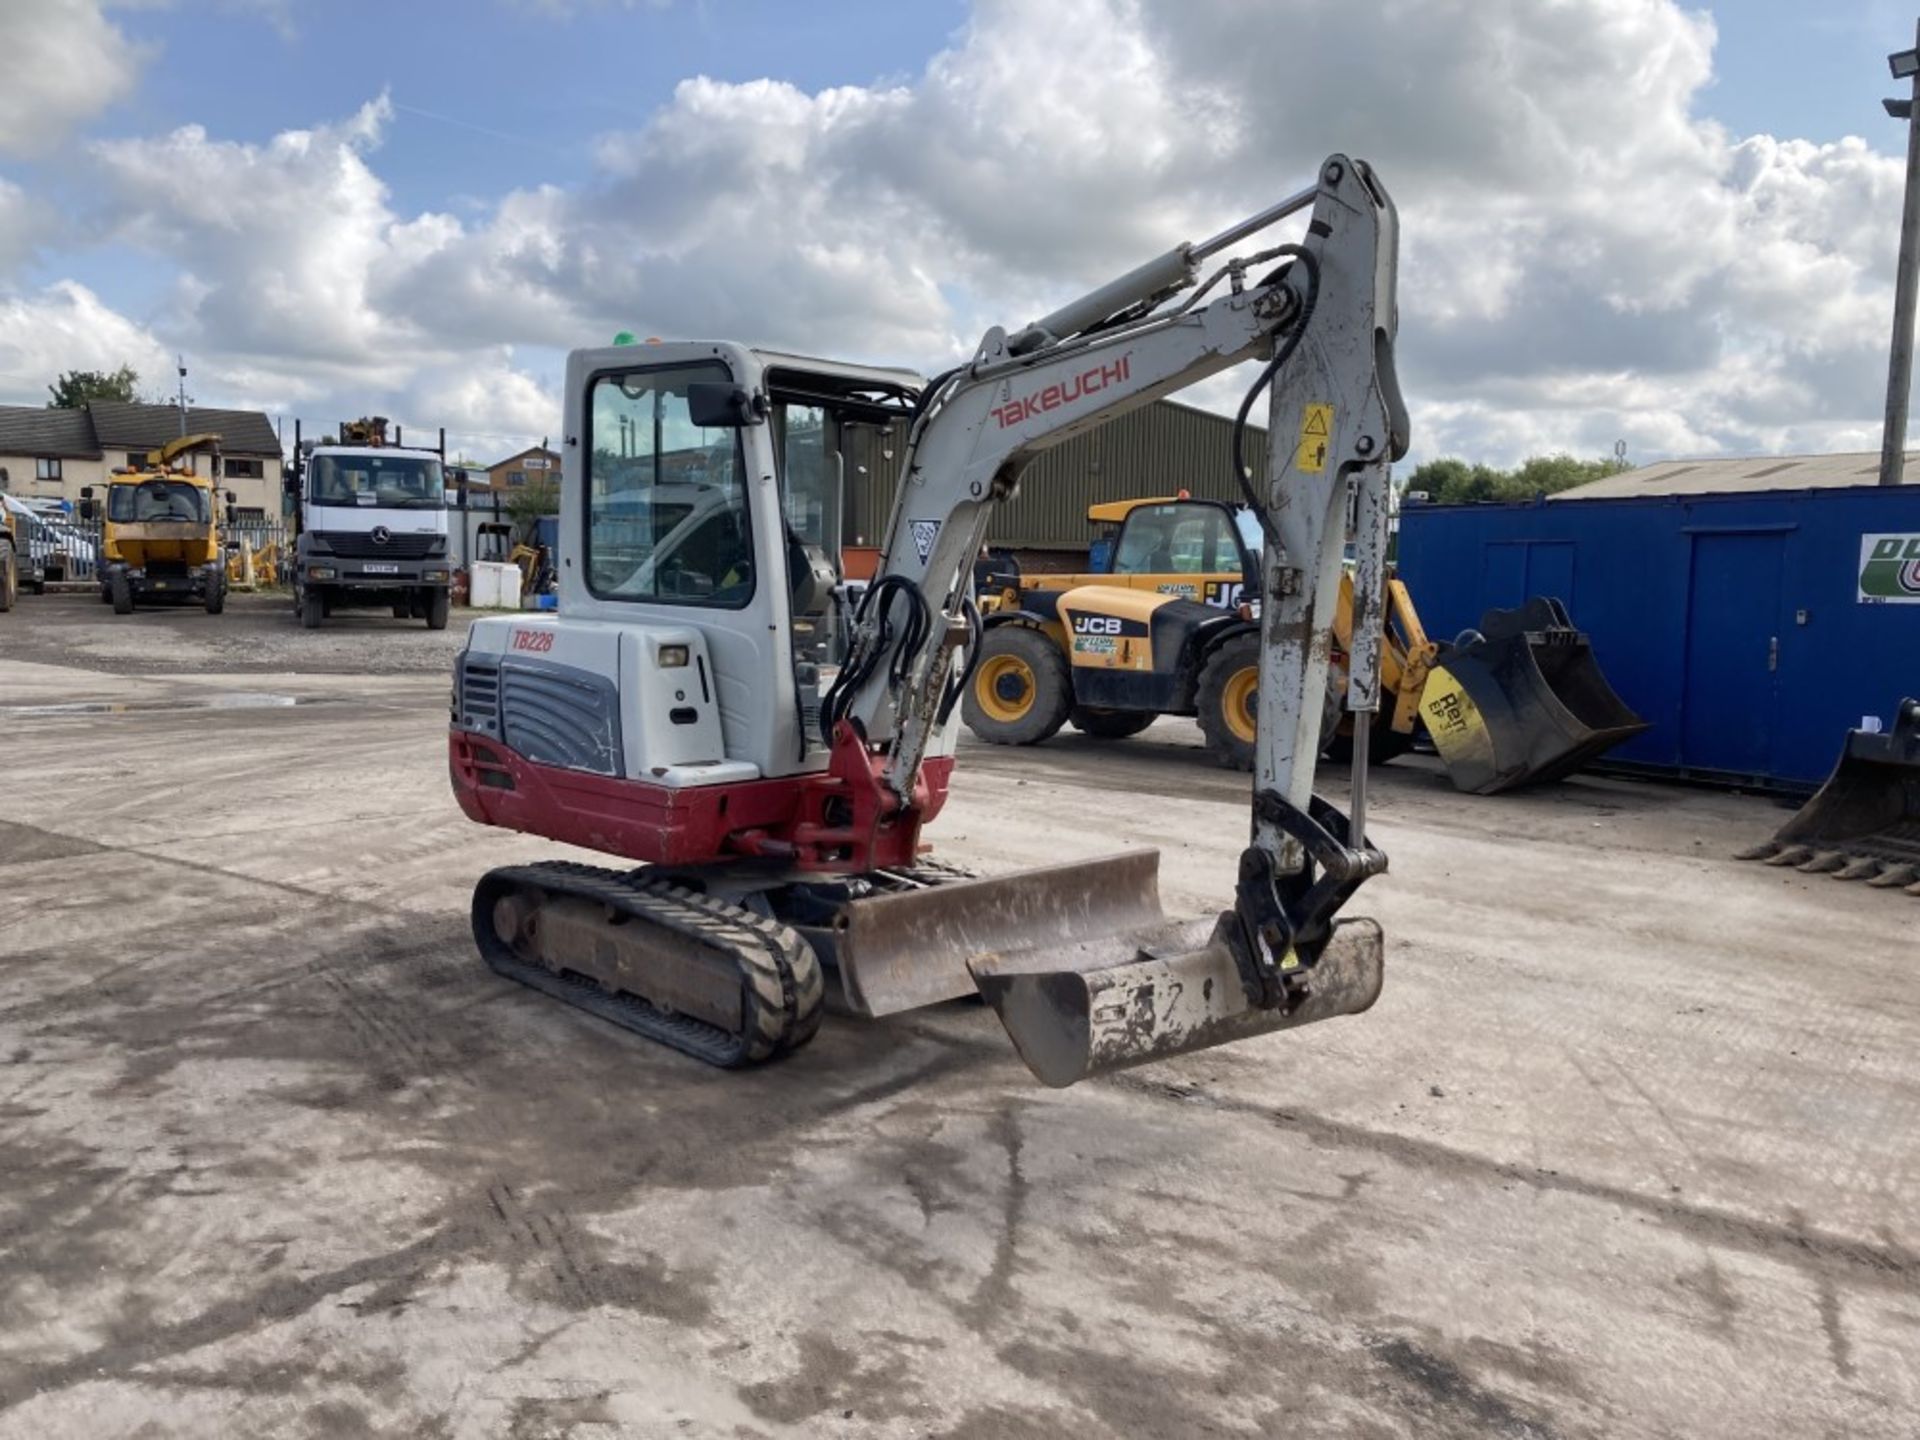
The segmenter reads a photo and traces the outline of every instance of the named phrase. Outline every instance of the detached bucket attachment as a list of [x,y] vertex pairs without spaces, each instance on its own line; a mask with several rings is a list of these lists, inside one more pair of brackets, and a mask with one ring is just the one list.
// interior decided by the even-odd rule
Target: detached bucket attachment
[[1575,628],[1560,600],[1537,596],[1517,610],[1488,610],[1470,640],[1446,649],[1434,665],[1420,701],[1421,715],[1457,789],[1465,793],[1490,794],[1565,777],[1649,726],[1613,692],[1597,666],[1588,637]]
[[1090,1076],[1369,1009],[1382,991],[1384,942],[1380,926],[1369,918],[1338,922],[1313,968],[1303,998],[1285,1010],[1259,1008],[1251,1003],[1229,939],[1240,920],[1230,911],[1212,922],[1169,923],[1136,938],[1130,953],[1109,944],[1084,944],[979,957],[970,965],[982,996],[995,1008],[1023,1060],[1045,1085],[1064,1088]]
[[1773,840],[1740,852],[1737,857],[1852,880],[1864,879],[1873,888],[1902,888],[1920,897],[1920,701],[1910,698],[1901,701],[1890,733],[1849,730],[1839,762],[1821,789],[1779,830]]

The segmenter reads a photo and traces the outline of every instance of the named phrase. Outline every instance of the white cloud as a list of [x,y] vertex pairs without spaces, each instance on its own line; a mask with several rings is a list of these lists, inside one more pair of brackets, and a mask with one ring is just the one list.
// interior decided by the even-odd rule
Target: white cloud
[[126,362],[148,379],[169,373],[171,358],[152,334],[104,304],[89,288],[66,280],[37,293],[0,299],[0,396],[13,403],[42,404],[47,400],[47,385],[68,369],[114,370]]
[[[1295,188],[1336,148],[1373,160],[1403,209],[1402,370],[1414,408],[1416,450],[1500,461],[1546,447],[1605,454],[1622,437],[1635,455],[1872,443],[1879,400],[1902,167],[1861,143],[1730,136],[1696,110],[1712,75],[1713,23],[1669,0],[1441,0],[1373,5],[1313,0],[1256,8],[1226,0],[1151,5],[1132,0],[981,1],[968,29],[909,82],[807,93],[780,81],[686,80],[644,127],[599,139],[591,183],[514,190],[476,214],[398,214],[377,168],[382,137],[401,118],[383,95],[348,117],[247,146],[193,128],[94,147],[121,237],[168,256],[180,277],[158,330],[199,356],[217,381],[288,406],[436,405],[476,433],[557,428],[554,352],[626,329],[665,335],[722,335],[930,368],[969,347],[989,323],[1016,325],[1183,239],[1199,237]],[[0,191],[0,259],[6,251],[6,194]]]
[[74,126],[98,113],[133,88],[143,57],[123,33],[104,16],[98,0],[11,0],[0,7],[0,54],[5,56],[5,81],[0,86],[0,154],[35,155],[51,149]]

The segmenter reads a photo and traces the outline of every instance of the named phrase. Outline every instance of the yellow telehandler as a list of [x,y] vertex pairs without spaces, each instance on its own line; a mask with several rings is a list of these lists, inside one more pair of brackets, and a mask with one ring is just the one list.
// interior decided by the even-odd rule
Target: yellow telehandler
[[[986,635],[963,702],[963,718],[976,736],[996,744],[1036,744],[1068,723],[1097,738],[1138,734],[1162,714],[1195,715],[1212,753],[1226,766],[1249,770],[1255,756],[1258,637],[1256,563],[1261,537],[1257,519],[1244,507],[1182,494],[1094,504],[1087,517],[1098,530],[1087,573],[987,573],[979,591]],[[1605,684],[1587,642],[1555,600],[1536,600],[1516,611],[1492,611],[1452,646],[1429,640],[1407,587],[1388,567],[1382,599],[1381,714],[1369,731],[1368,760],[1381,764],[1407,751],[1424,725],[1459,790],[1488,794],[1562,776],[1646,727]],[[1351,759],[1354,724],[1341,708],[1353,644],[1354,584],[1344,573],[1330,628],[1328,692],[1322,730],[1330,759]]]

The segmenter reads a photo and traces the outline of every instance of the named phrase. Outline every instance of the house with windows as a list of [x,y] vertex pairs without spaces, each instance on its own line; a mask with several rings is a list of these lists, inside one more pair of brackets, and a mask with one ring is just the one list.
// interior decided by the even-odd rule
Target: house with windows
[[[83,488],[103,485],[112,469],[144,463],[148,453],[183,434],[181,413],[177,406],[100,400],[80,410],[0,405],[0,472],[8,492],[24,499],[53,499],[77,503]],[[186,434],[212,433],[221,436],[218,456],[199,452],[186,461],[197,474],[209,475],[234,494],[236,513],[240,519],[277,519],[281,513],[281,450],[279,436],[262,412],[191,407],[186,411]]]
[[531,447],[487,467],[489,486],[496,491],[509,491],[522,488],[530,484],[559,483],[562,460],[558,452],[545,447]]

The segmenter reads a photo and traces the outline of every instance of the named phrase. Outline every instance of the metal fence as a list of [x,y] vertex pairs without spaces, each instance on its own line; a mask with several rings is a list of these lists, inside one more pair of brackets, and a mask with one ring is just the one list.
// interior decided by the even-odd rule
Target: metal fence
[[[39,564],[47,582],[90,582],[96,579],[103,548],[101,520],[83,519],[72,513],[46,513],[13,508],[17,541],[26,559]],[[283,583],[291,552],[291,530],[284,522],[276,520],[242,522],[220,526],[220,539],[228,557],[230,582],[264,586]]]

